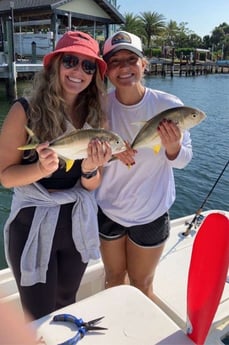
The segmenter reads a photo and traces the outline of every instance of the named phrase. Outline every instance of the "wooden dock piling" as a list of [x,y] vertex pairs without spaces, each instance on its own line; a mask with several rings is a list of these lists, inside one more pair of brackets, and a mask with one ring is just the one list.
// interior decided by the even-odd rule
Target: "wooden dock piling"
[[16,82],[17,74],[16,70],[14,49],[13,32],[13,27],[12,18],[11,20],[6,22],[7,37],[8,45],[8,71],[9,71],[8,75],[8,79],[6,82],[6,95],[11,99],[13,99],[17,97],[17,87]]
[[203,61],[195,60],[191,62],[187,60],[182,60],[173,62],[172,59],[158,59],[154,58],[149,61],[149,65],[147,70],[145,73],[149,75],[160,75],[164,77],[168,75],[172,77],[176,75],[181,77],[182,75],[187,77],[192,76],[198,76],[216,73],[229,73],[229,62],[228,60],[223,63],[223,60],[220,64],[220,61],[212,62],[214,61]]

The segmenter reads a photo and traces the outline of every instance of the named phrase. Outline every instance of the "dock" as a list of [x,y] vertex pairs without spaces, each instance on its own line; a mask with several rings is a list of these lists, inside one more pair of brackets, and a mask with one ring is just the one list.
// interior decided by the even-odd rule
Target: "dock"
[[[154,76],[152,75],[158,76],[159,75],[163,77],[170,76],[170,77],[179,76],[198,76],[210,74],[215,73],[229,73],[229,60],[219,61],[214,62],[210,61],[196,61],[195,64],[193,63],[183,61],[179,62],[173,62],[167,59],[154,59],[149,59],[149,64],[145,73],[147,75]],[[21,61],[15,61],[10,64],[4,63],[0,64],[0,81],[3,80],[5,84],[6,90],[6,96],[12,99],[16,98],[15,97],[16,91],[16,85],[17,79],[23,79],[27,80],[32,79],[33,75],[37,72],[42,69],[43,65],[41,61],[36,63],[31,63],[29,59],[29,62]]]
[[[15,63],[16,74],[16,78],[21,77],[23,77],[23,75],[28,74],[28,73],[32,75],[33,74],[41,69],[43,65],[42,63],[35,63],[37,64],[29,63]],[[8,64],[4,64],[0,65],[0,79],[8,79],[10,73]]]
[[[183,76],[195,76],[208,74],[213,73],[229,73],[229,60],[220,61],[212,62],[213,61],[204,62],[188,63],[183,61],[179,63],[173,63],[170,61],[163,59],[149,59],[149,65],[146,71],[146,74],[151,75],[172,76],[176,75]],[[16,78],[30,79],[33,74],[41,69],[43,65],[42,63],[18,62],[14,62],[12,67],[10,69],[8,63],[0,64],[0,79],[7,79],[11,78],[11,70],[15,70]]]
[[35,73],[42,69],[43,65],[42,63],[19,63],[13,62],[10,64],[0,64],[0,81],[3,81],[5,85],[6,95],[6,97],[12,100],[16,98],[17,96],[17,79],[21,79],[28,80],[33,78],[34,73]]
[[151,75],[172,76],[170,77],[177,76],[196,76],[209,74],[216,73],[229,73],[229,60],[225,60],[213,61],[210,60],[206,61],[198,61],[192,62],[183,60],[174,62],[172,59],[153,58],[149,59],[149,64],[145,74]]

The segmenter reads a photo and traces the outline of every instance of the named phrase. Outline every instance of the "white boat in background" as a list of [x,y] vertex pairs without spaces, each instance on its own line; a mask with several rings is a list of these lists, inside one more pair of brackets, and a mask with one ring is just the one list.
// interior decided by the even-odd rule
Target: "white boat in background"
[[[47,345],[57,345],[74,336],[76,329],[68,323],[59,322],[53,324],[52,319],[54,315],[62,313],[72,314],[86,321],[102,316],[105,318],[97,325],[109,328],[102,332],[87,333],[80,343],[84,344],[129,345],[190,345],[195,343],[186,335],[187,307],[187,281],[194,240],[199,228],[199,224],[192,228],[187,236],[183,235],[189,225],[196,215],[185,216],[171,221],[171,235],[167,242],[161,259],[156,272],[154,283],[155,302],[151,301],[138,290],[132,287],[125,285],[104,290],[104,270],[102,261],[94,262],[89,265],[83,278],[75,303],[31,323],[37,330],[38,336],[42,336]],[[229,271],[220,302],[204,345],[224,345],[229,344]],[[5,294],[1,300],[6,303],[11,303],[21,308],[20,301],[15,282],[10,269],[8,268],[0,271],[0,291]],[[215,210],[201,212],[204,217],[212,213],[221,213],[229,219],[229,211]]]

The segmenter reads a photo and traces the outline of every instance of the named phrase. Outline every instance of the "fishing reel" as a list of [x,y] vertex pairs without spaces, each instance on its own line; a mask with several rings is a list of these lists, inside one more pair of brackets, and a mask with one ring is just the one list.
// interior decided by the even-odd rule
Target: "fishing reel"
[[192,232],[192,228],[197,229],[201,224],[204,218],[204,216],[199,213],[201,212],[197,212],[195,216],[194,217],[191,222],[186,221],[185,224],[187,227],[186,231],[182,233],[182,237],[183,236],[187,237]]
[[205,217],[201,214],[200,214],[196,216],[195,220],[191,222],[187,221],[186,220],[185,225],[190,227],[190,229],[193,225],[195,229],[199,227],[200,226],[202,222]]

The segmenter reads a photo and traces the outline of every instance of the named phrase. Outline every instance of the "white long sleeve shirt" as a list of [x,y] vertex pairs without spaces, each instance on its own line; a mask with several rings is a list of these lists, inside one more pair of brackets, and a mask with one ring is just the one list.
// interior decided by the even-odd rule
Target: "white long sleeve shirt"
[[[135,158],[136,164],[130,168],[126,167],[121,161],[117,160],[112,161],[104,167],[103,181],[96,194],[98,204],[106,215],[111,219],[118,223],[128,227],[130,226],[149,223],[156,219],[169,210],[175,199],[175,185],[173,172],[173,168],[184,168],[190,161],[192,157],[192,148],[190,135],[188,131],[183,134],[181,150],[175,160],[168,160],[163,147],[157,155],[150,148],[139,148]],[[162,111],[177,106],[181,106],[184,104],[176,96],[156,90],[146,88],[145,94],[142,100],[136,105],[128,106],[121,104],[116,98],[114,90],[108,96],[108,118],[111,129],[119,134],[125,140],[131,143],[143,124],[136,125],[136,123],[148,120]]]

